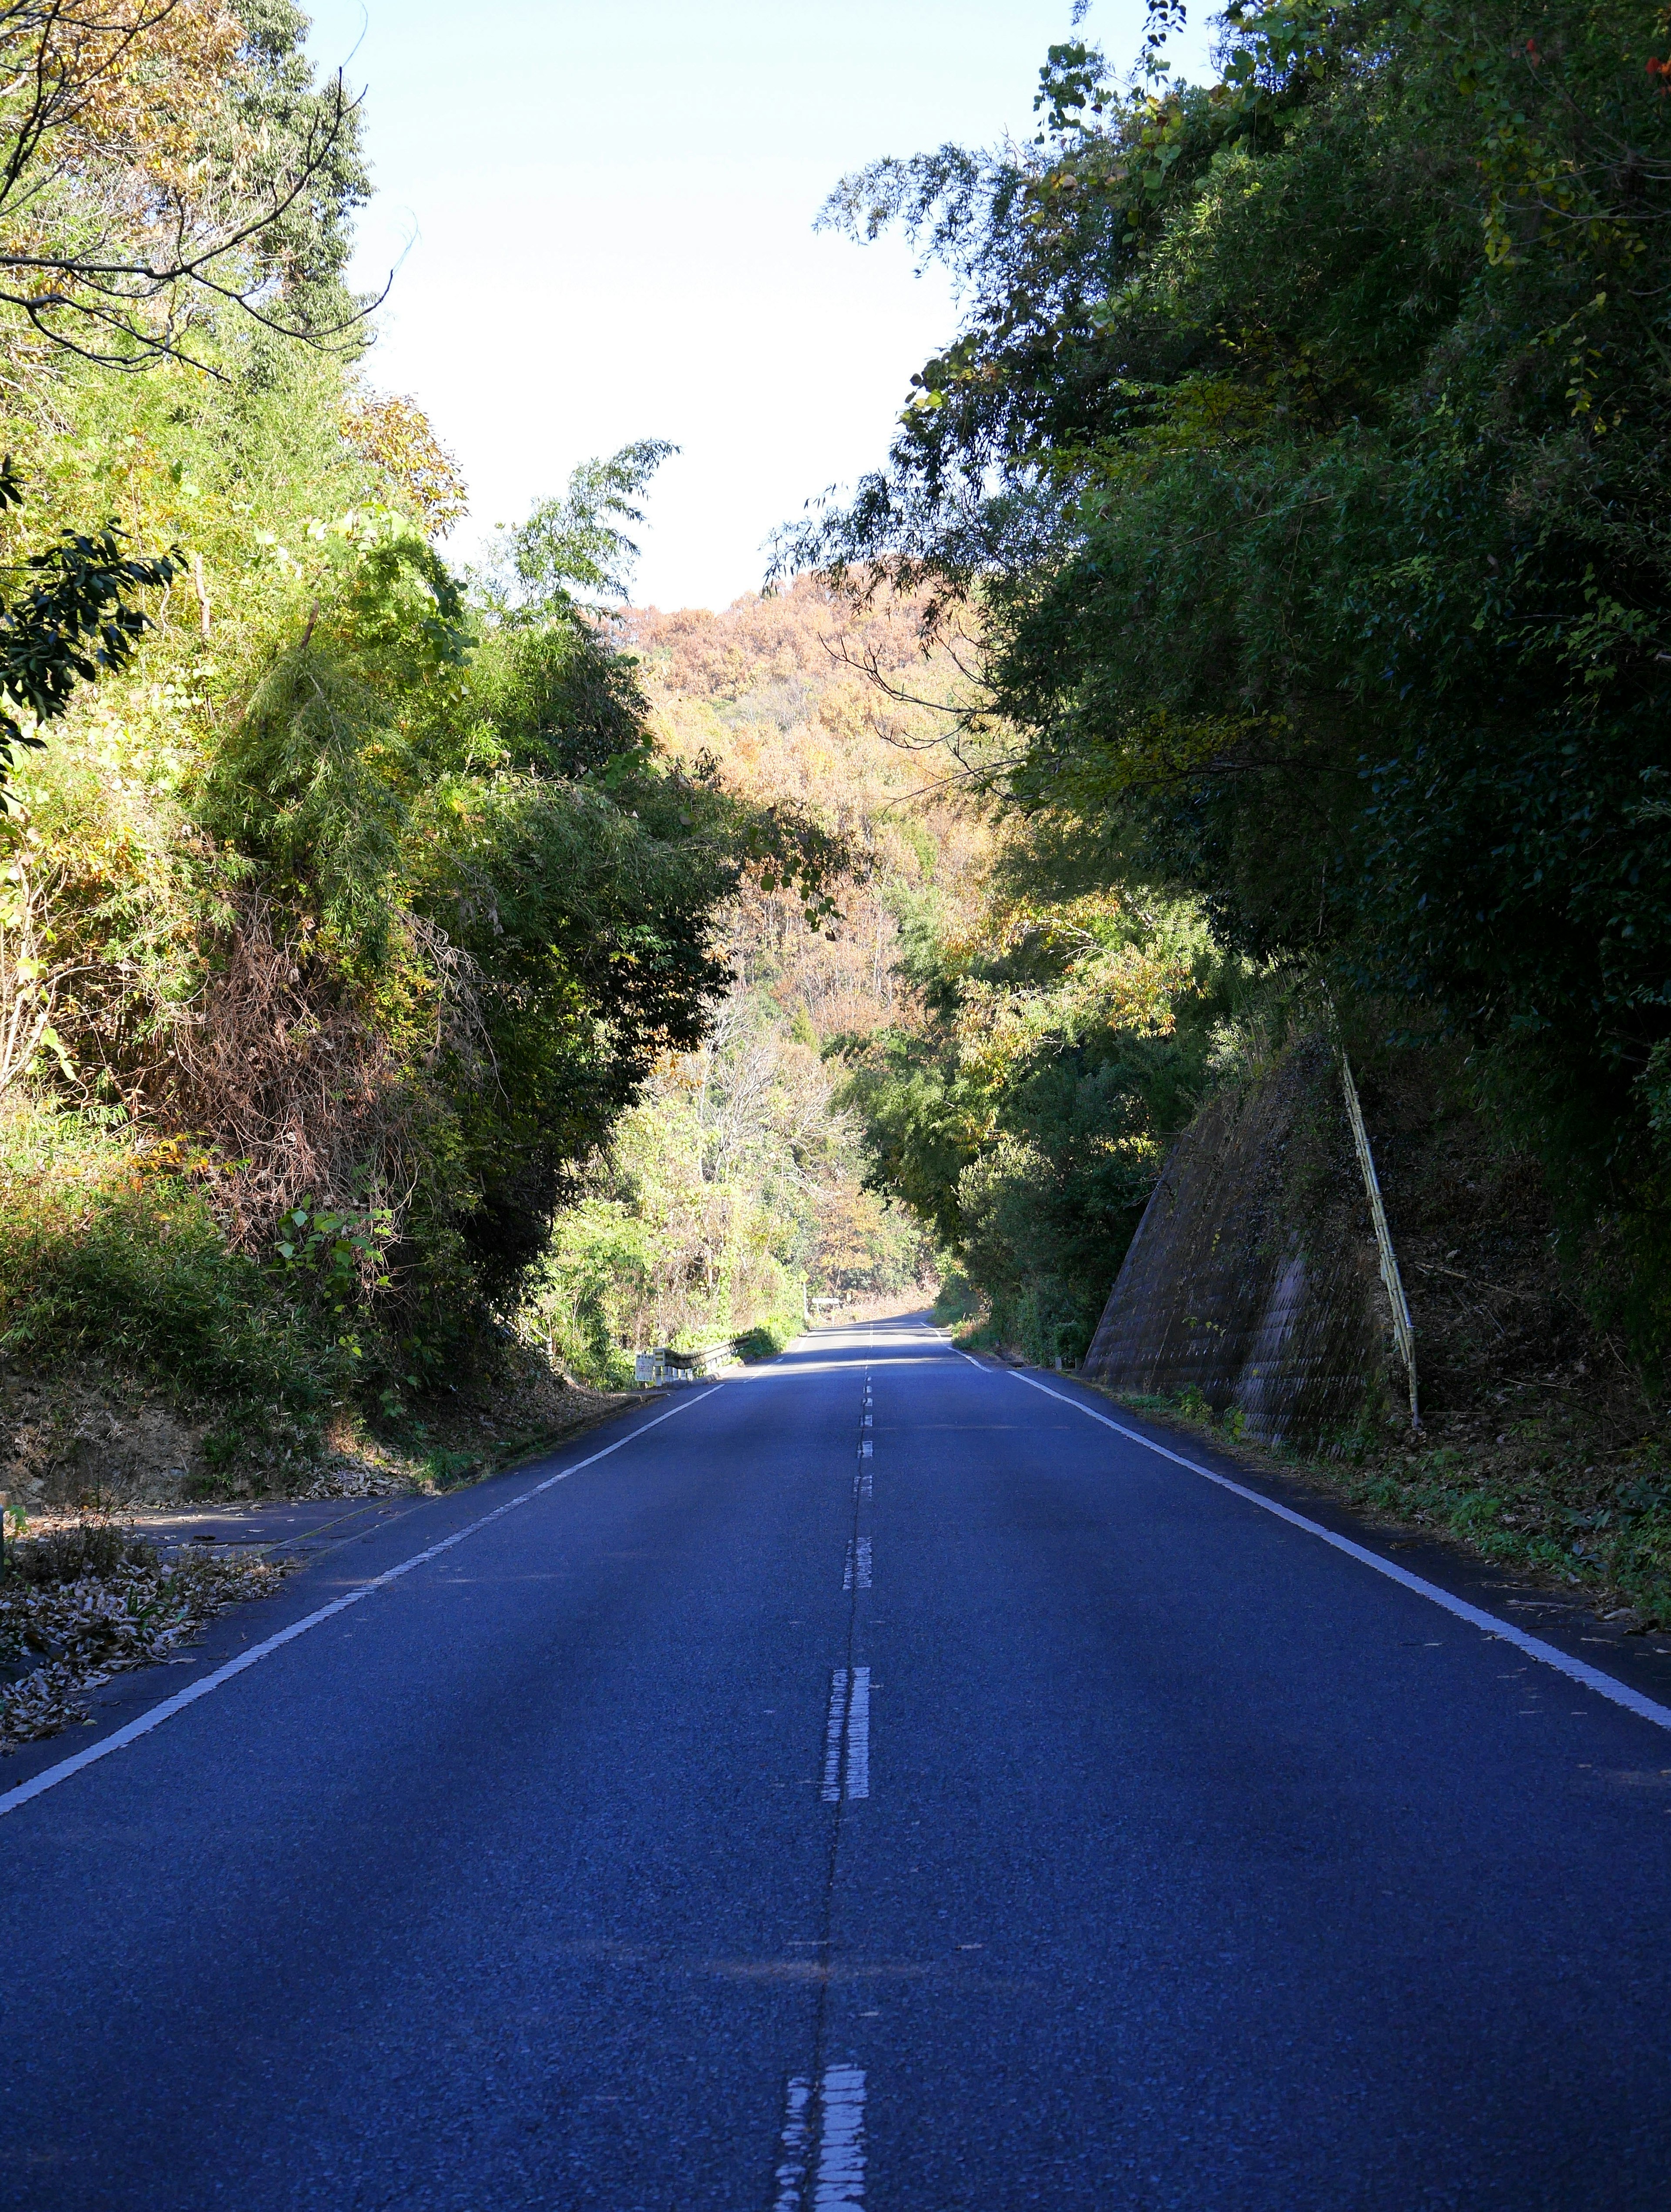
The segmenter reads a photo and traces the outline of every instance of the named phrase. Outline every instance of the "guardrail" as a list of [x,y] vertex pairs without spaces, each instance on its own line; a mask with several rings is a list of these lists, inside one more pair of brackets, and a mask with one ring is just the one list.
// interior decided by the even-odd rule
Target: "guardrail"
[[702,1380],[742,1364],[732,1340],[686,1352],[666,1348],[635,1354],[635,1382],[651,1386]]

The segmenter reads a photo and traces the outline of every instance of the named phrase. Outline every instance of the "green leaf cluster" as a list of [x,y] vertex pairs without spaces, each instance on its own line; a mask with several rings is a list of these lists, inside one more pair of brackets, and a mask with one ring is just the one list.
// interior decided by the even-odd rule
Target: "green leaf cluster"
[[1542,0],[1528,8],[1431,0],[1258,1],[1230,9],[1218,82],[1117,89],[1085,48],[1052,52],[1035,145],[880,163],[839,188],[829,217],[861,233],[897,221],[963,280],[963,328],[921,374],[885,468],[787,544],[785,559],[889,574],[980,611],[991,710],[1021,734],[993,784],[1117,880],[1198,898],[1226,953],[1327,974],[1392,1012],[1395,1025],[1464,1038],[1497,1113],[1555,1164],[1569,1231],[1645,1342],[1671,1332],[1662,1291],[1671,1185],[1656,1088],[1671,1035],[1671,852],[1664,812],[1671,640],[1667,638],[1671,152],[1666,17],[1638,0]]
[[[176,1246],[222,1305],[257,1282],[317,1350],[316,1365],[384,1406],[492,1353],[563,1208],[664,1056],[696,1046],[730,978],[714,939],[716,917],[750,872],[826,904],[846,847],[794,807],[750,805],[658,751],[632,665],[600,617],[561,593],[507,611],[447,566],[402,482],[355,444],[356,385],[340,362],[244,341],[223,355],[217,384],[166,362],[142,380],[62,371],[53,396],[69,433],[21,411],[13,426],[31,501],[4,524],[18,557],[90,507],[141,543],[179,545],[167,563],[120,574],[140,650],[106,659],[18,769],[0,836],[9,873],[0,927],[0,1014],[52,1006],[15,1097],[96,1116],[118,1186],[133,1148],[178,1142],[206,1243]],[[157,1187],[144,1176],[112,1215],[111,1234],[138,1239]],[[156,1289],[154,1334],[165,1341],[185,1306]],[[19,1263],[45,1281],[46,1231]],[[182,1389],[208,1388],[196,1357],[179,1363]]]
[[[871,1188],[908,1205],[986,1300],[993,1333],[1045,1362],[1081,1358],[1170,1146],[1206,1088],[1215,1041],[1250,983],[1239,964],[1218,957],[1192,914],[1060,898],[1018,908],[994,898],[973,932],[957,939],[927,914],[908,919],[902,973],[913,987],[916,1018],[844,1043],[847,1076],[840,1100],[860,1116],[868,1144]],[[1047,857],[1023,844],[1011,848],[994,888],[1048,873]]]

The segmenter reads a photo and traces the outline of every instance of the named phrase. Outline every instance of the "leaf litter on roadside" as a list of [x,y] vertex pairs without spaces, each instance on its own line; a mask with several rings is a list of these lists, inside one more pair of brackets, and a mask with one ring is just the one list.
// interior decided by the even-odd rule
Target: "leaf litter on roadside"
[[86,1522],[7,1546],[5,1577],[0,1580],[0,1668],[16,1678],[0,1690],[0,1752],[55,1733],[87,1717],[86,1695],[118,1672],[141,1668],[170,1656],[212,1617],[230,1605],[276,1590],[289,1563],[270,1563],[238,1553],[210,1555],[191,1549],[167,1561],[155,1546],[111,1523]]

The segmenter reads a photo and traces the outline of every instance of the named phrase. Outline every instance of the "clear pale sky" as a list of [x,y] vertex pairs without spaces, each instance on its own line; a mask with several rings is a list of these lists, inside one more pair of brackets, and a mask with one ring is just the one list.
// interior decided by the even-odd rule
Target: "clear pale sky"
[[[468,555],[483,531],[561,488],[575,461],[651,434],[680,445],[652,492],[636,598],[643,604],[722,605],[761,582],[768,533],[830,483],[849,482],[881,459],[913,370],[954,328],[954,307],[939,272],[917,279],[901,241],[861,247],[811,229],[818,206],[841,174],[878,155],[1030,134],[1036,75],[1048,44],[1070,35],[1070,0],[318,0],[310,45],[318,63],[367,88],[368,143],[378,196],[361,220],[356,282],[373,283],[401,259],[369,370],[376,385],[416,396],[464,467],[474,507],[452,547]],[[1100,40],[1122,74],[1141,35],[1142,0],[1097,0],[1080,34]],[[1177,58],[1200,73],[1207,39],[1194,27]]]

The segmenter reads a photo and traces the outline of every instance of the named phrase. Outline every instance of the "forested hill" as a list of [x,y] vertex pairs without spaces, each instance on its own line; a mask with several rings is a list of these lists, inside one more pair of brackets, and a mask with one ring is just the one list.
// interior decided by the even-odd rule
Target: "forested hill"
[[1454,1519],[1570,1568],[1623,1542],[1669,1604],[1664,1407],[1671,1317],[1671,882],[1667,490],[1671,42],[1662,9],[1624,0],[1449,6],[1444,0],[1236,0],[1224,15],[1215,80],[1188,85],[1166,65],[1180,7],[1158,3],[1129,76],[1082,41],[1049,50],[1029,143],[887,155],[840,182],[823,220],[860,240],[895,227],[957,278],[962,319],[914,378],[890,452],[851,498],[785,535],[781,568],[915,596],[933,635],[978,635],[963,755],[1002,824],[985,927],[914,948],[919,1015],[856,1054],[848,1096],[865,1115],[875,1174],[961,1255],[1003,1334],[1046,1358],[1082,1353],[1169,1144],[1210,1094],[1250,1088],[1309,1039],[1344,1039],[1408,1200],[1403,1217],[1434,1419],[1386,1498],[1468,1492]]
[[[791,1325],[800,1316],[802,1291],[851,1298],[917,1295],[935,1266],[933,1227],[870,1188],[857,1117],[840,1103],[843,1047],[910,1018],[907,947],[923,934],[960,927],[976,908],[992,842],[983,811],[947,780],[939,739],[961,678],[947,658],[922,656],[916,607],[886,600],[861,615],[814,579],[804,579],[776,598],[746,597],[722,612],[634,611],[617,617],[614,635],[634,653],[655,740],[678,772],[701,785],[711,779],[742,809],[775,810],[817,823],[849,858],[831,914],[812,913],[793,886],[753,876],[717,914],[714,946],[731,977],[708,1034],[694,1049],[665,1056],[556,1225],[549,1253],[534,1277],[526,1319],[572,1370],[599,1380],[620,1372],[623,1345],[719,1340],[735,1330]],[[877,678],[933,702],[923,706],[889,698]]]
[[1206,1100],[1252,1094],[1324,1036],[1357,1062],[1410,1267],[1440,1458],[1523,1435],[1519,1492],[1478,1508],[1572,1558],[1628,1537],[1644,1559],[1671,1556],[1664,1416],[1671,1249],[1664,362],[1671,46],[1660,15],[1632,7],[1235,6],[1213,83],[1174,82],[1160,7],[1131,77],[1076,40],[1047,55],[1030,142],[878,160],[838,185],[824,219],[862,238],[896,223],[958,278],[961,322],[918,375],[878,471],[781,542],[776,591],[718,613],[631,609],[635,532],[665,445],[650,435],[582,466],[471,567],[449,549],[469,495],[416,399],[378,385],[375,305],[343,278],[367,179],[356,101],[311,72],[289,0],[111,1],[0,21],[0,1376],[21,1493],[107,1496],[130,1437],[155,1427],[150,1470],[199,1486],[310,1479],[328,1450],[379,1437],[416,1451],[460,1389],[619,1383],[635,1346],[793,1327],[806,1291],[901,1292],[953,1265],[993,1333],[1044,1359],[1079,1358],[1169,1150]]

